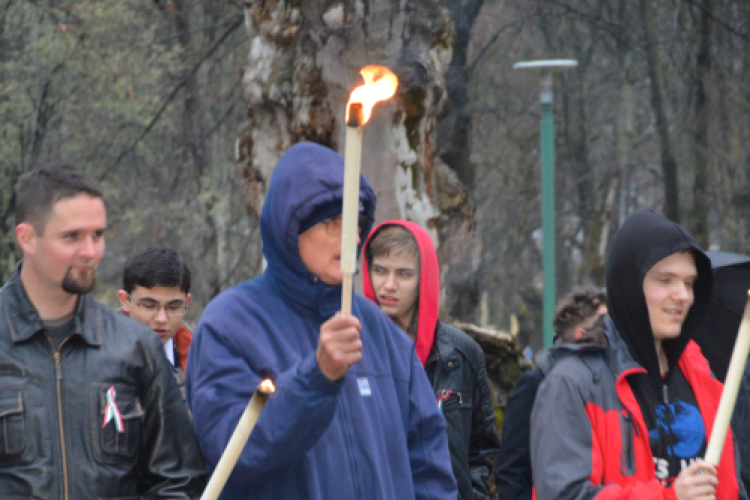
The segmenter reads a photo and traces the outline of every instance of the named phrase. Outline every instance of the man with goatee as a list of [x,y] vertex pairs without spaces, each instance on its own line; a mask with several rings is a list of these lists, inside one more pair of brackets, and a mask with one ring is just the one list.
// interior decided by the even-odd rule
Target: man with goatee
[[62,499],[107,498],[180,499],[197,498],[204,484],[205,470],[191,424],[158,337],[149,328],[100,304],[89,294],[95,285],[97,268],[104,251],[106,211],[98,183],[68,164],[54,163],[23,175],[16,186],[16,241],[24,257],[0,294],[0,439],[0,498],[49,498]]

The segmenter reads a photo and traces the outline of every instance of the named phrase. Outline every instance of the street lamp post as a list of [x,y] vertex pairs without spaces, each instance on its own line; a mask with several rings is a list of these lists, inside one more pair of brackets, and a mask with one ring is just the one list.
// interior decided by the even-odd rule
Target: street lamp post
[[578,64],[576,60],[540,60],[519,62],[514,65],[514,69],[538,69],[543,71],[542,75],[540,101],[542,114],[541,119],[541,169],[543,264],[544,287],[543,292],[543,342],[545,347],[551,346],[554,334],[552,325],[556,299],[555,233],[554,162],[554,137],[552,107],[553,103],[552,94],[552,75],[554,70],[558,69],[574,67]]

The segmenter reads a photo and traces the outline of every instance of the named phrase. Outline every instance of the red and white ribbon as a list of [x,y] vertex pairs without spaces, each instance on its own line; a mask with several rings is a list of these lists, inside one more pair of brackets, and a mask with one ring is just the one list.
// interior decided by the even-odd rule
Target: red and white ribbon
[[443,402],[447,400],[450,396],[452,391],[450,390],[440,390],[438,393],[437,404],[438,402],[438,406],[442,411]]
[[113,386],[111,386],[106,393],[106,403],[103,427],[104,427],[108,424],[110,420],[114,419],[116,428],[119,433],[124,433],[124,427],[120,411],[115,402],[116,392]]

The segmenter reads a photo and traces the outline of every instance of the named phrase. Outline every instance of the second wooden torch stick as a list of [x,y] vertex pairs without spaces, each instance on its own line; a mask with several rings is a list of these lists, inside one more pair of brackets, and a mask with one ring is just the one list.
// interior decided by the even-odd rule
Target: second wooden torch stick
[[273,383],[268,379],[264,379],[258,387],[248,403],[216,467],[213,472],[200,500],[216,500],[223,489],[229,476],[237,462],[258,419],[269,397],[275,390]]
[[725,380],[723,389],[705,456],[705,460],[715,466],[719,464],[731,418],[735,405],[742,377],[750,349],[750,299],[749,297],[742,319]]

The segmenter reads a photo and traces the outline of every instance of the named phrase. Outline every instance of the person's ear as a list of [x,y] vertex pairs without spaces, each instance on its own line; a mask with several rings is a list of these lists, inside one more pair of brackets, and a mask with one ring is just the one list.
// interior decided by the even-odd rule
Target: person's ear
[[191,295],[192,294],[188,293],[186,295],[186,304],[189,304],[191,300]]
[[15,229],[15,234],[17,243],[23,254],[33,254],[36,248],[37,234],[32,224],[28,223],[20,223]]
[[130,305],[130,301],[127,293],[123,290],[119,290],[117,293],[119,301],[120,301],[123,312],[130,313],[129,309]]

